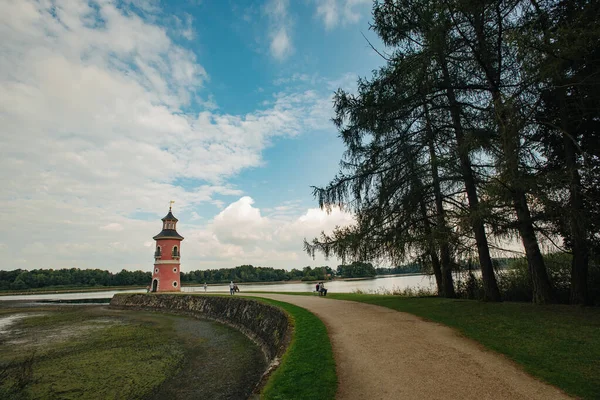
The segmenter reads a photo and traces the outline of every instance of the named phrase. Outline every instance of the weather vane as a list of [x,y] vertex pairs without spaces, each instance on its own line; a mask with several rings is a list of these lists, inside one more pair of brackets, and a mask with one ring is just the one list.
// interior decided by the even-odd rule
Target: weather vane
[[170,204],[169,209],[171,212],[172,204],[173,204],[176,202],[172,200],[168,203]]

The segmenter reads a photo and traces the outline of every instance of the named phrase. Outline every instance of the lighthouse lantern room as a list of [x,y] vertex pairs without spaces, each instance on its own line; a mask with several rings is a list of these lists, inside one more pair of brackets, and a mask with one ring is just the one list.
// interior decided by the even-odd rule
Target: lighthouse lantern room
[[153,238],[156,242],[154,257],[155,259],[151,287],[151,292],[169,292],[180,291],[180,259],[181,241],[185,238],[177,233],[176,226],[178,219],[173,216],[171,207],[174,202],[171,200],[168,214],[162,220],[163,222],[162,231]]

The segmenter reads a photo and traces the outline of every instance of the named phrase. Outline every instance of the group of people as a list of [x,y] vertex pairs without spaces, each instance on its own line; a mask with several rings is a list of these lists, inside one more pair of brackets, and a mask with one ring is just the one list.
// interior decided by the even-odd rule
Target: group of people
[[[238,292],[240,291],[238,286],[232,280],[229,285],[230,291],[230,295],[232,295],[236,292]],[[207,292],[207,283],[205,282],[203,286],[204,287],[204,291]]]
[[327,290],[325,287],[324,282],[318,282],[316,285],[316,292],[318,292],[320,296],[326,296],[327,294]]

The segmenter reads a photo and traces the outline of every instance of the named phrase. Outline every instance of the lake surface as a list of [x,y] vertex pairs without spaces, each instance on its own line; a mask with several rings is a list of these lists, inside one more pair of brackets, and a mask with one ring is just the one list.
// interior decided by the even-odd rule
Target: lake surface
[[[351,293],[358,290],[366,292],[380,292],[396,290],[402,290],[407,288],[418,289],[418,288],[435,290],[436,287],[434,278],[427,275],[405,275],[401,276],[385,276],[366,279],[344,280],[338,280],[325,282],[325,286],[330,292],[345,293]],[[277,292],[310,292],[315,290],[316,282],[303,282],[299,283],[239,283],[240,292],[260,291]],[[220,285],[208,286],[207,292],[229,292],[229,285]],[[183,292],[204,292],[203,286],[183,287]]]
[[[410,288],[416,290],[420,289],[431,290],[436,290],[435,279],[431,275],[402,275],[400,276],[382,276],[374,278],[350,280],[338,280],[326,282],[325,286],[330,292],[339,293],[351,293],[358,290],[369,293],[383,293]],[[146,289],[137,289],[135,290],[123,290],[73,293],[65,293],[59,294],[55,293],[22,295],[0,296],[0,301],[19,300],[70,300],[111,298],[116,293],[145,293]],[[315,282],[304,282],[300,283],[238,283],[241,293],[254,291],[277,292],[312,292],[315,288]],[[217,285],[208,285],[207,293],[229,293],[229,287],[227,283]],[[197,292],[204,292],[204,288],[200,286],[184,286],[181,291],[190,293]]]

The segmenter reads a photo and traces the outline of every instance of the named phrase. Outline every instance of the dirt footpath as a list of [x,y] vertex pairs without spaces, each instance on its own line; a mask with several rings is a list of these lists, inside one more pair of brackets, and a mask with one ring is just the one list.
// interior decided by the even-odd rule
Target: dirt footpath
[[424,321],[413,315],[373,305],[348,301],[334,300],[318,297],[270,294],[250,294],[295,304],[309,310],[318,316],[327,327],[333,348],[339,382],[336,399],[512,399],[568,399],[569,397],[560,391],[529,376],[504,357],[487,350],[475,342],[460,336],[457,332],[440,324]]

